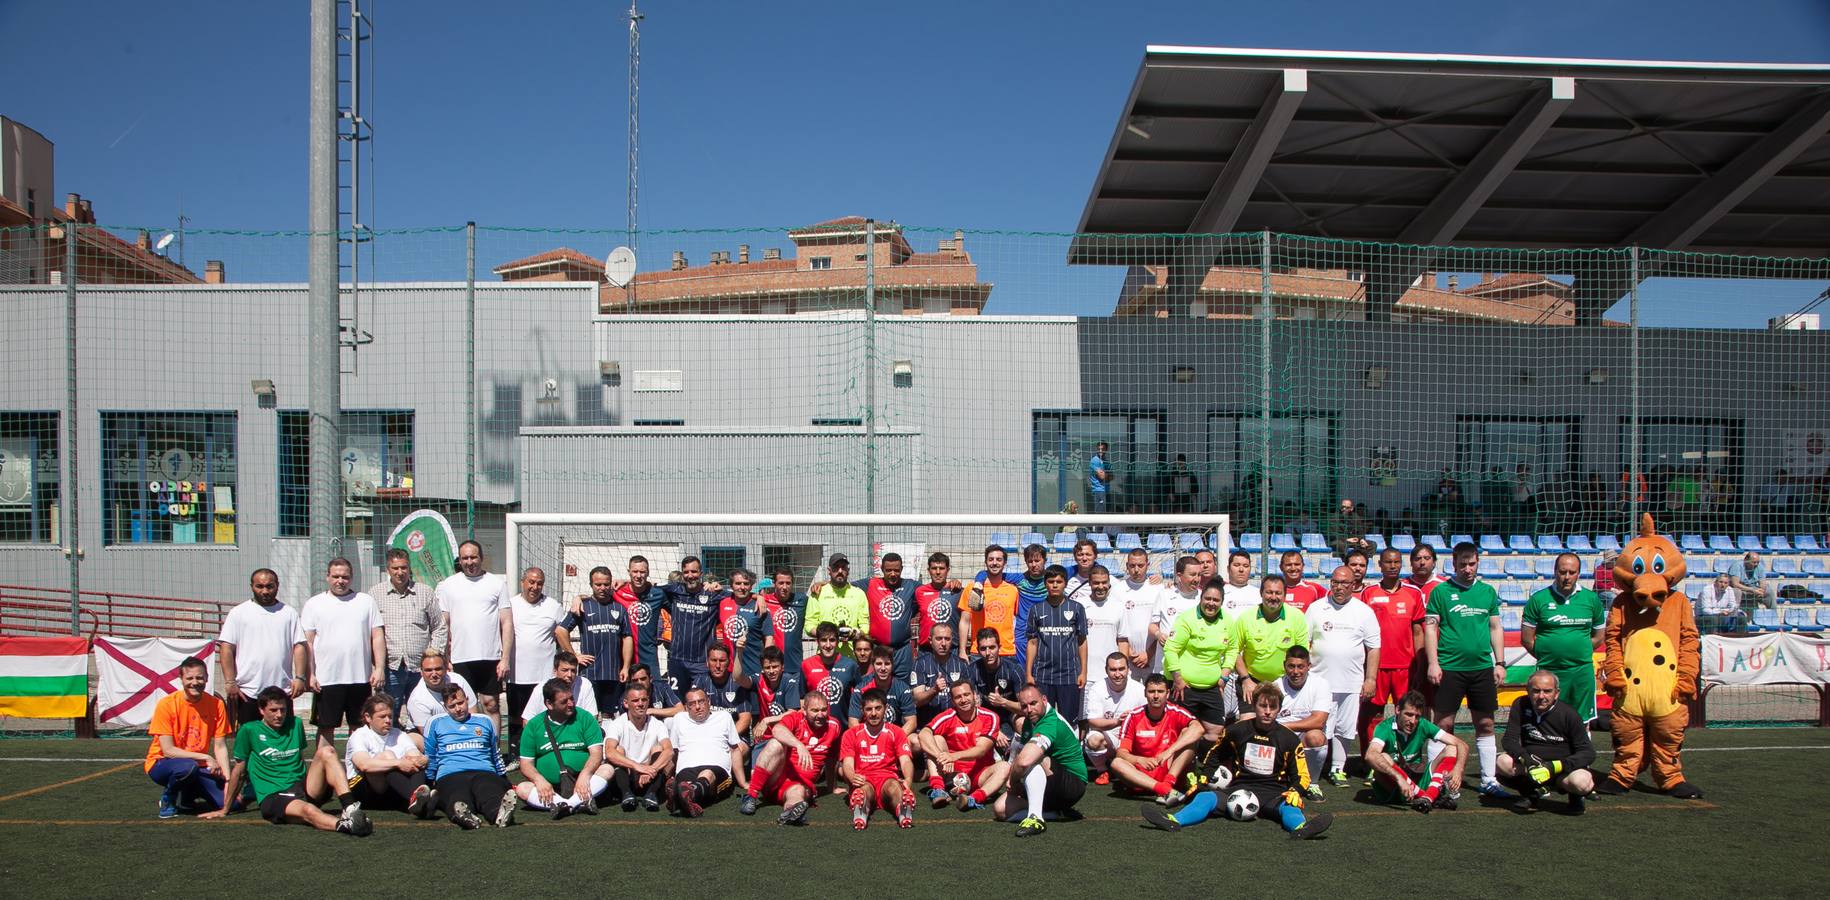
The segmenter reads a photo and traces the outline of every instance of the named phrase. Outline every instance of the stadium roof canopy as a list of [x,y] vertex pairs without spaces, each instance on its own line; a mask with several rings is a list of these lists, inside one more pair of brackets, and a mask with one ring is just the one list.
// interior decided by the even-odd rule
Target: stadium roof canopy
[[1137,263],[1143,241],[1099,235],[1208,234],[1260,231],[1405,244],[1546,248],[1619,246],[1820,258],[1830,251],[1830,64],[1696,63],[1150,46],[1121,111],[1069,251],[1070,264]]

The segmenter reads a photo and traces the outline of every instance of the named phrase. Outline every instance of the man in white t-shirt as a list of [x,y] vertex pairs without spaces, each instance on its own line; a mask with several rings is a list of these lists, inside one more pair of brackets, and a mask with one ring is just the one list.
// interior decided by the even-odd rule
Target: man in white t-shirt
[[649,812],[658,811],[674,754],[667,720],[651,715],[651,688],[645,684],[631,684],[625,688],[622,701],[626,712],[606,726],[603,763],[597,774],[611,782],[607,800],[620,799],[621,810],[632,813],[639,805]]
[[1124,611],[1120,632],[1125,637],[1129,647],[1130,679],[1141,687],[1142,681],[1150,672],[1151,651],[1149,630],[1159,596],[1164,589],[1161,585],[1149,582],[1149,554],[1141,548],[1132,550],[1125,556],[1124,577],[1111,583],[1111,602],[1120,606]]
[[423,739],[397,726],[392,696],[378,692],[364,701],[364,725],[349,734],[344,755],[346,779],[365,809],[403,809],[419,818],[428,818],[432,810],[432,791],[424,779],[428,759],[423,751]]
[[[1094,564],[1085,570],[1086,586],[1076,600],[1084,612],[1087,626],[1086,657],[1089,665],[1097,665],[1113,653],[1119,653],[1128,659],[1132,654],[1129,637],[1125,632],[1126,608],[1112,598],[1112,576],[1103,565]],[[1095,676],[1089,674],[1086,694],[1090,695],[1098,687]]]
[[1250,553],[1236,548],[1230,552],[1227,563],[1226,581],[1223,589],[1222,618],[1231,618],[1243,613],[1248,613],[1261,604],[1261,594],[1258,588],[1249,583],[1254,560]]
[[498,696],[508,678],[514,633],[511,610],[505,601],[506,581],[502,576],[484,571],[481,544],[468,539],[460,544],[456,560],[458,571],[440,582],[435,593],[449,644],[447,655],[452,671],[461,675],[480,695],[481,711],[499,726]]
[[1181,613],[1198,605],[1202,581],[1200,563],[1192,556],[1184,556],[1177,560],[1176,567],[1175,584],[1162,590],[1158,596],[1149,627],[1149,637],[1151,648],[1151,673],[1162,672],[1163,650],[1173,635],[1175,622]]
[[279,581],[274,569],[258,568],[249,579],[252,598],[232,608],[224,620],[218,637],[222,668],[222,683],[229,698],[228,708],[238,726],[262,719],[255,698],[265,687],[280,687],[294,698],[305,691],[308,668],[304,634],[297,611],[278,599]]
[[310,687],[316,695],[315,714],[319,747],[334,746],[334,735],[340,721],[353,731],[362,725],[362,702],[385,684],[385,632],[379,608],[370,595],[353,589],[353,565],[341,556],[328,563],[326,575],[327,590],[307,599],[300,616],[311,659]]
[[[1327,685],[1332,703],[1327,729],[1331,756],[1327,779],[1335,787],[1348,787],[1345,771],[1348,743],[1356,734],[1361,703],[1373,696],[1382,638],[1381,626],[1373,609],[1355,594],[1358,575],[1345,564],[1332,572],[1328,597],[1311,604],[1306,616],[1314,664],[1310,677]],[[1312,779],[1321,773],[1312,770]]]
[[[1274,682],[1284,696],[1276,720],[1301,738],[1309,772],[1321,771],[1322,756],[1326,749],[1329,713],[1332,707],[1332,700],[1328,686],[1320,679],[1310,675],[1311,658],[1307,648],[1297,644],[1287,650],[1284,665],[1285,675]],[[1318,784],[1311,779],[1309,797],[1318,800],[1325,799]]]
[[1122,653],[1114,652],[1105,657],[1103,678],[1090,685],[1083,707],[1086,725],[1083,749],[1089,768],[1095,773],[1093,784],[1105,784],[1109,782],[1108,764],[1119,741],[1119,729],[1127,713],[1144,705],[1146,700],[1142,684],[1130,677],[1129,661]]
[[[518,592],[504,602],[510,613],[513,629],[510,679],[507,689],[509,723],[508,734],[511,753],[519,747],[521,730],[525,721],[523,711],[543,683],[549,678],[559,647],[557,635],[568,619],[564,605],[544,591],[546,580],[545,572],[537,567],[529,567],[521,573]],[[543,703],[536,710],[544,709]]]
[[[575,653],[561,650],[555,656],[550,677],[565,682],[572,695],[574,708],[580,713],[598,717],[602,715],[591,680],[579,678],[580,663]],[[548,708],[541,691],[534,691],[520,710],[523,721],[529,721]]]
[[686,714],[674,716],[669,722],[669,740],[675,750],[674,783],[669,799],[673,811],[687,818],[696,818],[703,814],[704,807],[729,796],[733,787],[733,772],[740,781],[749,773],[743,772],[743,741],[729,712],[712,709],[708,695],[702,688],[694,687],[685,693]]
[[434,718],[446,714],[443,698],[444,685],[448,682],[456,685],[465,693],[467,704],[476,705],[476,696],[472,687],[463,676],[451,670],[443,650],[439,648],[429,647],[422,653],[419,668],[420,678],[403,709],[402,728],[423,733]]

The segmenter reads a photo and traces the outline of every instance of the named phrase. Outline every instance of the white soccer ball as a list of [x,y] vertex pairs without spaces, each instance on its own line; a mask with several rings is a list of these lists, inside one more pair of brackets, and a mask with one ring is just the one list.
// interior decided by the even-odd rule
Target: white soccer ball
[[956,773],[952,779],[952,786],[955,793],[963,794],[971,791],[972,787],[972,783],[970,777],[965,773]]
[[1233,820],[1241,822],[1250,821],[1256,818],[1260,811],[1260,801],[1256,794],[1248,790],[1241,789],[1231,793],[1226,802],[1226,809],[1228,817]]
[[1223,790],[1229,786],[1234,776],[1232,771],[1227,766],[1218,766],[1208,782],[1208,788],[1215,790]]

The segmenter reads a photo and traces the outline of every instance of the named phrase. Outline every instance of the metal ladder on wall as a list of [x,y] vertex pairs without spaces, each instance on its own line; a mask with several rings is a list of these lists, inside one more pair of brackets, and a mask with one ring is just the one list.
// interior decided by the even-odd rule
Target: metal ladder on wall
[[371,224],[363,216],[364,183],[363,154],[370,152],[373,128],[364,114],[364,63],[372,64],[372,22],[364,11],[362,0],[338,0],[337,86],[338,94],[338,218],[339,248],[340,374],[357,375],[359,349],[375,340],[371,331],[365,329],[362,322],[364,257],[371,273],[374,267],[374,236]]

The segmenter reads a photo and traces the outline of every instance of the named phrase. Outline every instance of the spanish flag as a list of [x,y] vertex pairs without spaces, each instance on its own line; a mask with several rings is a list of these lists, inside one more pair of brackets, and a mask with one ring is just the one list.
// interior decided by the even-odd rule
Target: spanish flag
[[0,637],[0,715],[31,718],[80,718],[86,715],[89,641],[79,637]]

